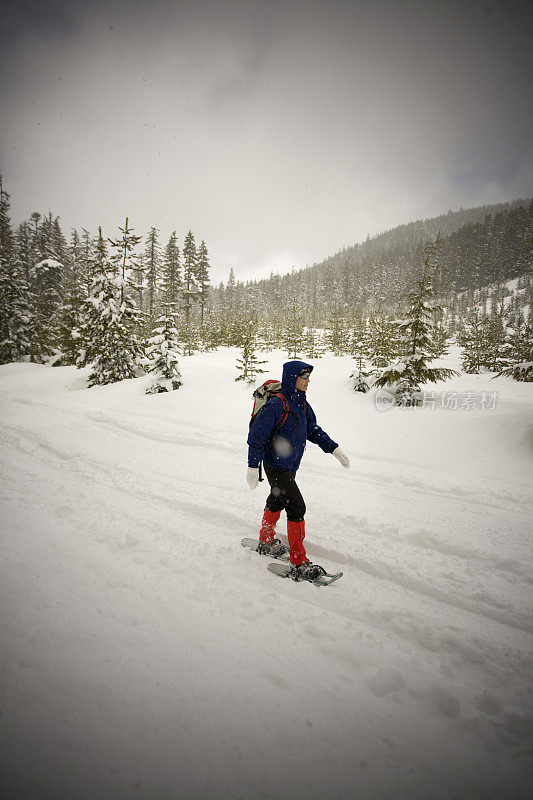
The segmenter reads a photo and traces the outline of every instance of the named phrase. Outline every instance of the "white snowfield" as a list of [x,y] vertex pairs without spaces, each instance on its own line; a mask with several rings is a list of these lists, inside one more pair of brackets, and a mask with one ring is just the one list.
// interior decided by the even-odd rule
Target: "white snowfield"
[[[330,356],[315,361],[308,396],[320,424],[351,458],[350,471],[309,443],[297,478],[305,498],[308,557],[345,576],[327,589],[280,579],[266,570],[269,560],[239,546],[242,537],[257,535],[268,483],[251,493],[246,484],[246,443],[252,388],[234,381],[237,350],[225,349],[179,360],[184,387],[168,395],[143,395],[149,377],[86,390],[87,371],[16,363],[0,367],[2,499],[0,586],[1,611],[0,787],[6,800],[220,800],[224,799],[419,800],[525,800],[532,796],[533,736],[532,681],[532,525],[533,385],[466,374],[429,390],[458,393],[460,407],[377,410],[373,397],[353,394],[347,380],[355,362]],[[280,377],[284,353],[269,353],[269,377]],[[465,409],[467,392],[475,393],[474,407]],[[285,540],[285,515],[278,526]],[[445,362],[457,368],[456,354]]]

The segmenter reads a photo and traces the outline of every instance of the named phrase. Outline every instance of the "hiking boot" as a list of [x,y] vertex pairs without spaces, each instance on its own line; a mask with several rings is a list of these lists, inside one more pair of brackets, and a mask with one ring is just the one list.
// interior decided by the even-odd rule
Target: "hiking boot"
[[307,580],[311,581],[315,580],[321,576],[326,574],[326,570],[320,565],[313,564],[308,560],[299,565],[292,565],[291,567],[290,576],[295,580]]
[[275,539],[270,542],[262,542],[260,541],[257,547],[257,551],[259,554],[266,555],[276,558],[281,556],[287,553],[288,549],[281,541],[280,539]]

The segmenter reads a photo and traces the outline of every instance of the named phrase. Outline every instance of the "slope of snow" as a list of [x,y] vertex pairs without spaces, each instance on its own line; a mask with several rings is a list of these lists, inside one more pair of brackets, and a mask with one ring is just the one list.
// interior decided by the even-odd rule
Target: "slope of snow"
[[[1,787],[8,798],[67,800],[269,798],[398,799],[529,798],[533,754],[531,556],[533,421],[533,386],[482,376],[462,376],[433,390],[498,394],[494,409],[377,409],[372,397],[352,394],[346,381],[354,363],[348,358],[317,359],[308,394],[319,422],[352,458],[351,471],[310,444],[297,477],[305,498],[308,556],[345,576],[327,590],[281,580],[267,571],[268,560],[239,547],[242,536],[256,536],[267,491],[266,482],[253,494],[245,487],[246,441],[252,389],[234,381],[235,349],[180,359],[184,387],[168,395],[144,396],[147,378],[86,390],[86,371],[15,363],[0,368],[2,497],[1,620]],[[280,376],[284,353],[268,353],[271,377]]]

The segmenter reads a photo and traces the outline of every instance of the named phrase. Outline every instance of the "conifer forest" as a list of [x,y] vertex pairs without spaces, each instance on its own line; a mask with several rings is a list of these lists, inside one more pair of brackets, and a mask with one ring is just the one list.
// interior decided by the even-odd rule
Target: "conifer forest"
[[242,283],[229,267],[227,283],[211,285],[209,245],[192,231],[174,231],[166,243],[155,226],[140,234],[128,216],[117,231],[74,229],[66,236],[57,216],[35,212],[15,229],[10,216],[10,196],[2,184],[0,215],[0,363],[19,361],[90,367],[89,386],[108,383],[153,372],[152,393],[181,387],[179,357],[224,346],[240,348],[234,379],[257,383],[262,370],[259,352],[282,348],[289,357],[319,358],[325,352],[354,357],[353,390],[365,392],[373,385],[391,388],[399,403],[414,404],[421,384],[450,377],[450,370],[431,368],[431,362],[445,354],[452,342],[461,345],[465,372],[491,371],[521,380],[533,380],[533,330],[530,312],[532,298],[533,200],[523,200],[452,212],[436,218],[403,225],[346,248],[322,262],[266,279]]

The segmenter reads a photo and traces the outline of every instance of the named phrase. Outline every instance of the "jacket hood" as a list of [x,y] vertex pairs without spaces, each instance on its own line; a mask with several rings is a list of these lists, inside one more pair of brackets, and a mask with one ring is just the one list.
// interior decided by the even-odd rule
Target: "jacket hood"
[[299,374],[302,370],[307,369],[312,373],[313,366],[302,361],[294,360],[284,363],[282,377],[282,392],[288,397],[294,394],[296,390],[296,381]]

